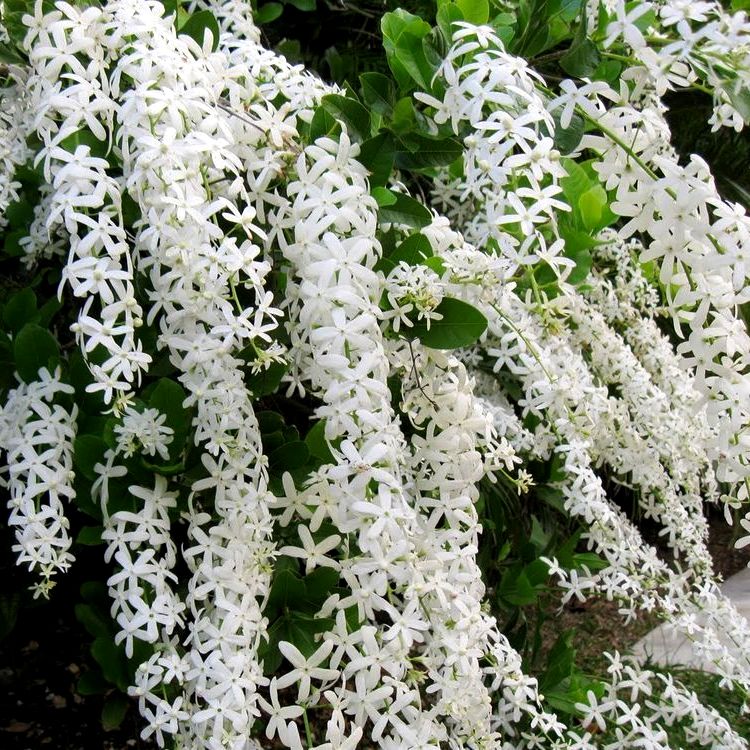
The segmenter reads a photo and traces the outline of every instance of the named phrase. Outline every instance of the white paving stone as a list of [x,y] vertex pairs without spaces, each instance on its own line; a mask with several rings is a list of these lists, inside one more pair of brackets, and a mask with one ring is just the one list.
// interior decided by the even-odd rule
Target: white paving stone
[[[656,628],[635,644],[632,651],[635,656],[644,661],[663,666],[682,666],[709,672],[716,672],[714,665],[695,653],[689,640],[669,625],[664,624]],[[739,612],[750,621],[750,569],[746,568],[723,583],[721,587],[723,593],[728,596]]]

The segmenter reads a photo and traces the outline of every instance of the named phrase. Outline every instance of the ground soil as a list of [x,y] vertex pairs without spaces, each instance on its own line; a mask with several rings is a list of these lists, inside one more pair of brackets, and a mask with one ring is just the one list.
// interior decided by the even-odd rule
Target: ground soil
[[80,696],[77,690],[78,679],[91,661],[89,653],[90,638],[81,628],[73,616],[47,619],[42,611],[36,610],[41,615],[32,620],[23,616],[14,631],[0,646],[0,747],[6,750],[147,750],[156,746],[138,739],[141,726],[135,705],[130,706],[119,729],[107,732],[102,728],[101,713],[106,697],[102,695]]

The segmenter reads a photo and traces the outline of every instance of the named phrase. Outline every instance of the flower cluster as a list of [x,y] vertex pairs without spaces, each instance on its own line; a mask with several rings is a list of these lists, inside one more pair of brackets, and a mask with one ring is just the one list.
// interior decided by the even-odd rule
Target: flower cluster
[[24,85],[20,82],[2,90],[0,101],[2,108],[0,115],[0,227],[7,224],[6,212],[9,205],[18,200],[20,183],[15,178],[15,172],[18,167],[26,163],[31,156],[31,152],[26,143],[27,134],[25,130],[28,118],[25,108],[27,104],[24,94]]
[[568,210],[567,204],[560,200],[558,179],[565,174],[551,136],[555,124],[536,88],[543,80],[520,59],[505,52],[498,39],[489,31],[466,25],[454,34],[454,44],[448,52],[438,72],[447,85],[442,101],[425,94],[417,94],[417,98],[434,109],[435,124],[449,121],[455,133],[464,136],[464,172],[462,180],[437,180],[433,196],[434,202],[444,207],[471,242],[481,246],[491,240],[502,249],[502,254],[522,263],[541,247],[543,252],[555,255],[536,228],[543,224],[554,224],[557,212]]
[[[610,47],[621,40],[629,47],[634,57],[633,64],[628,66],[625,77],[633,86],[635,92],[653,90],[661,97],[669,90],[694,87],[712,92],[714,112],[709,121],[713,130],[728,126],[740,131],[744,125],[743,105],[739,103],[750,82],[750,55],[747,44],[750,33],[750,22],[745,13],[729,14],[718,1],[660,0],[630,4],[622,0],[605,0],[604,47]],[[593,26],[598,24],[600,16],[595,12],[589,16]],[[646,27],[644,23],[653,13],[653,21]]]
[[46,596],[54,584],[53,575],[68,570],[74,558],[70,551],[72,541],[68,533],[69,525],[64,503],[75,499],[73,485],[73,442],[76,432],[77,405],[69,409],[56,402],[60,396],[72,394],[73,389],[61,381],[59,370],[53,373],[40,368],[39,379],[30,383],[21,383],[9,393],[0,416],[0,446],[7,456],[9,524],[15,530],[16,542],[13,549],[18,555],[18,564],[28,564],[29,569],[38,572],[42,579],[35,589],[37,593]]

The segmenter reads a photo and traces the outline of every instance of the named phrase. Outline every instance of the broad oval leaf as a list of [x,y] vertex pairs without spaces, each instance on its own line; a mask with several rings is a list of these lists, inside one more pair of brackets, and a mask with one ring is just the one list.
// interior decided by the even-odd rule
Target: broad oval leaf
[[350,135],[357,140],[362,141],[369,137],[371,128],[370,114],[364,106],[356,100],[336,94],[330,94],[323,97],[321,101],[322,105],[331,115],[345,124]]
[[193,13],[179,30],[179,34],[190,36],[202,47],[204,43],[206,30],[210,33],[212,39],[211,46],[213,52],[218,48],[220,33],[220,29],[217,20],[210,11],[203,10]]
[[487,328],[487,319],[482,313],[470,304],[454,298],[444,298],[434,311],[442,315],[441,320],[432,320],[428,331],[426,321],[419,321],[411,328],[403,331],[410,338],[417,338],[426,346],[436,349],[442,349],[447,350],[465,347],[474,343],[480,338]]
[[32,323],[24,326],[17,335],[14,342],[14,355],[17,372],[26,384],[33,382],[38,378],[39,369],[45,366],[51,373],[59,362],[59,350],[57,342],[51,333],[46,329]]
[[396,200],[393,204],[386,206],[381,205],[379,208],[379,222],[384,223],[404,225],[420,228],[424,227],[430,224],[432,220],[432,215],[428,209],[418,201],[405,194],[395,192],[391,194],[396,196]]

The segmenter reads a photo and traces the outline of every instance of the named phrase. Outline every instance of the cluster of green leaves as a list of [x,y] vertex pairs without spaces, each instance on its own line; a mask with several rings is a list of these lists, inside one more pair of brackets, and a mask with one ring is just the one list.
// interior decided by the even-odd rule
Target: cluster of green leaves
[[564,631],[550,644],[545,624],[558,616],[559,593],[543,558],[556,560],[565,571],[594,572],[605,567],[607,563],[597,554],[579,549],[583,529],[565,514],[561,492],[557,484],[562,478],[562,470],[556,461],[549,464],[534,463],[530,466],[536,483],[528,495],[521,497],[514,486],[501,476],[494,484],[484,479],[480,486],[481,492],[477,507],[483,529],[478,559],[488,590],[488,601],[511,645],[523,656],[525,671],[537,675],[541,691],[551,706],[561,714],[573,717],[580,715],[574,704],[584,702],[587,690],[599,695],[603,694],[603,685],[597,677],[586,673],[576,664],[575,630]]

